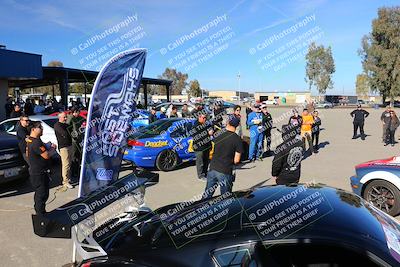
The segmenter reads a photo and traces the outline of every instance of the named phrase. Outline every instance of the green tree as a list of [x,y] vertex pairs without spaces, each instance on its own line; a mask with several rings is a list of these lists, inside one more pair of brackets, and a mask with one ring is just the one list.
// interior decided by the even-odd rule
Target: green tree
[[61,61],[55,60],[50,61],[47,65],[47,66],[52,67],[63,67],[63,63]]
[[335,67],[334,60],[332,54],[331,47],[325,48],[323,45],[317,46],[314,42],[309,45],[307,56],[306,54],[306,77],[305,79],[309,86],[310,91],[314,85],[320,94],[325,94],[327,89],[333,87],[332,75],[335,71]]
[[200,85],[197,79],[194,80],[189,83],[189,95],[193,97],[200,97],[201,95],[201,90]]
[[358,74],[356,80],[356,94],[359,96],[367,96],[370,90],[369,84],[368,82],[368,78],[366,74]]
[[171,68],[166,68],[165,72],[158,78],[166,79],[174,81],[173,82],[171,86],[171,94],[174,95],[178,95],[182,93],[182,91],[187,85],[188,74],[183,73]]
[[382,96],[384,103],[388,96],[393,101],[395,97],[400,95],[400,10],[400,6],[395,7],[386,7],[378,9],[378,17],[372,21],[372,32],[362,38],[361,47],[358,52],[362,59],[362,64],[364,71],[368,77],[368,80],[371,90],[375,92],[379,92]]

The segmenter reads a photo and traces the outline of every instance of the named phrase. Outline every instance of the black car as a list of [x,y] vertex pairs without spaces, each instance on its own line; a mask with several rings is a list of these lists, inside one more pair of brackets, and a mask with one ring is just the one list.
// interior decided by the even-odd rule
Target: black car
[[27,165],[22,156],[18,146],[18,141],[16,137],[5,132],[0,132],[0,184],[19,179],[25,179],[29,177]]
[[[98,251],[97,257],[84,260],[81,266],[249,266],[400,266],[400,226],[393,218],[383,213],[361,198],[349,192],[320,185],[297,185],[295,186],[268,186],[219,196],[206,200],[190,201],[166,206],[151,212],[145,212],[134,219],[120,224],[113,222],[98,229],[92,235],[100,247],[90,246],[83,249],[87,252]],[[112,224],[112,232],[103,230]],[[108,235],[102,235],[106,231]]]

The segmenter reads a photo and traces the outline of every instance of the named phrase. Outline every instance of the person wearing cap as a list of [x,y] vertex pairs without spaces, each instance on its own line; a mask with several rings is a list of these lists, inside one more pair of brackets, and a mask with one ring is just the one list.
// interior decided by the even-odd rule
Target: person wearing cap
[[382,127],[383,132],[382,137],[382,142],[385,143],[387,142],[387,136],[388,126],[391,119],[390,113],[391,111],[391,107],[388,105],[385,110],[381,115]]
[[353,135],[352,139],[356,139],[357,137],[358,128],[360,128],[361,139],[364,140],[365,140],[364,126],[365,118],[367,118],[369,116],[369,112],[368,112],[361,108],[361,105],[358,105],[356,110],[354,110],[349,114],[354,118],[353,120],[353,124],[354,128],[353,131]]
[[307,141],[310,153],[312,154],[313,152],[312,133],[312,125],[314,124],[314,120],[313,116],[309,113],[307,108],[306,107],[303,111],[302,116],[301,133],[301,136],[303,140],[303,148],[305,152],[306,145],[306,141]]
[[[271,114],[268,112],[267,105],[262,105],[261,107],[262,113],[262,117],[263,117],[262,121],[262,125],[264,128],[264,136],[266,140],[267,145],[267,149],[266,152],[269,153],[270,153],[271,141],[271,133],[273,122],[273,120]],[[262,149],[264,147],[263,143],[262,145]]]
[[161,110],[156,113],[157,120],[160,119],[162,119],[167,118],[166,113],[167,109],[165,107],[161,107],[160,109]]
[[203,199],[211,198],[219,184],[220,190],[221,195],[232,191],[233,184],[235,177],[233,173],[234,166],[239,163],[243,152],[243,145],[241,139],[235,132],[240,123],[240,119],[233,114],[229,114],[226,125],[226,130],[214,139],[215,144],[213,157],[210,164],[210,168],[207,177],[207,182],[204,194],[203,193]]
[[275,155],[272,164],[272,171],[271,173],[276,182],[277,185],[288,185],[299,182],[301,174],[301,162],[303,158],[303,143],[302,139],[299,135],[299,130],[301,129],[296,126],[288,124],[289,125],[283,125],[281,130],[283,142],[273,151]]
[[247,158],[251,161],[255,161],[257,158],[261,159],[262,155],[262,148],[261,148],[263,137],[264,139],[262,124],[262,115],[259,104],[255,104],[254,107],[253,112],[250,113],[247,120],[247,123],[249,127],[250,133],[250,134],[249,157]]
[[150,109],[150,113],[148,119],[149,120],[149,124],[153,123],[154,122],[157,120],[156,111],[155,107],[151,107]]

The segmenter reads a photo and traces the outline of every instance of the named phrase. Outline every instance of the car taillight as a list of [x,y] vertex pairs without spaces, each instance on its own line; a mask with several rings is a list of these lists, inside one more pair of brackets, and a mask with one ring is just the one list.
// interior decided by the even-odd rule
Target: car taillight
[[87,262],[83,264],[82,263],[81,267],[90,267],[91,266],[91,262]]
[[144,143],[136,140],[130,139],[127,143],[128,145],[133,147],[134,146],[144,146]]

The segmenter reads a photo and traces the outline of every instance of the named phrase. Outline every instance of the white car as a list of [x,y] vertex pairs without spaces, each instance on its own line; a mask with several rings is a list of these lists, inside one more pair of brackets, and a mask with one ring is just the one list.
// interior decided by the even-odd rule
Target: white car
[[[43,130],[43,134],[41,138],[41,140],[45,143],[50,142],[55,144],[58,145],[54,129],[54,124],[58,121],[58,117],[56,116],[42,115],[33,115],[28,117],[32,121],[40,121],[42,122]],[[1,130],[9,133],[9,134],[16,135],[16,129],[19,122],[19,117],[15,118],[13,118],[7,119],[1,122],[0,123],[0,129],[3,129]]]
[[269,105],[278,105],[278,103],[276,99],[272,99],[274,100],[269,100],[263,101],[264,104]]
[[319,102],[315,104],[315,107],[318,108],[332,108],[334,107],[333,103],[326,101],[322,102]]
[[[168,112],[168,109],[171,104],[177,107],[177,113],[179,117],[182,117],[182,109],[184,104],[187,104],[189,112],[192,112],[195,107],[196,106],[191,103],[181,102],[168,102],[160,104],[155,107],[156,111],[160,111],[161,107],[165,107],[165,108]],[[167,115],[169,115],[168,113]]]

